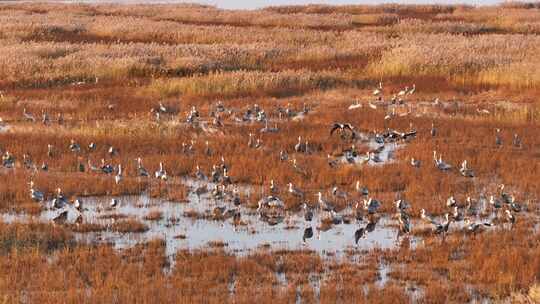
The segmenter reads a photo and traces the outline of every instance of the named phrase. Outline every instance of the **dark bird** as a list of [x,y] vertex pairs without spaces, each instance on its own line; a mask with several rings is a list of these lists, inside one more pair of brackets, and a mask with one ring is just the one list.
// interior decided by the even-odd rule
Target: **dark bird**
[[355,140],[356,135],[354,131],[354,127],[351,124],[347,123],[341,124],[343,123],[334,123],[331,129],[330,134],[331,135],[333,135],[338,129],[341,134],[343,139],[344,135],[343,132],[347,131],[346,130],[350,131],[351,135],[351,139]]
[[313,213],[311,209],[310,210],[308,206],[305,202],[303,205],[304,213],[304,219],[307,221],[312,221],[313,217]]
[[307,227],[309,228],[305,228],[302,239],[305,244],[307,238],[308,239],[309,239],[313,237],[313,228],[311,227]]
[[410,219],[408,215],[404,212],[400,212],[399,215],[398,219],[400,230],[401,233],[405,233],[406,234],[410,233],[411,228],[410,225]]
[[55,224],[61,224],[65,223],[68,217],[68,210],[64,210],[52,219]]
[[365,227],[361,227],[355,231],[355,236],[354,234],[355,240],[355,244],[358,245],[359,240],[365,235],[366,229]]

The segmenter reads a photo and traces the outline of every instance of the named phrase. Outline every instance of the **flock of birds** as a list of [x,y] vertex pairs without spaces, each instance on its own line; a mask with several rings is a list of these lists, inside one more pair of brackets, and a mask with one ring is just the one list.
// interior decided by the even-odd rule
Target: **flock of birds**
[[[308,194],[291,183],[282,192],[272,179],[269,188],[270,193],[258,201],[257,211],[262,220],[272,225],[282,222],[288,205],[279,196],[285,192],[299,202],[302,207],[307,226],[304,230],[303,238],[304,242],[313,237],[314,231],[310,224],[316,215],[321,216],[320,222],[331,226],[354,221],[366,224],[359,226],[354,235],[355,244],[368,233],[373,231],[380,217],[379,210],[385,203],[369,196],[369,190],[357,181],[352,194],[334,187],[329,192],[329,196],[320,191],[316,193],[316,204],[309,203],[307,199]],[[481,214],[478,201],[485,205],[486,200],[498,220],[500,212],[504,211],[504,219],[512,224],[516,222],[516,214],[523,209],[513,196],[506,193],[502,184],[498,194],[490,196],[489,201],[483,196],[477,201],[468,196],[464,204],[459,204],[454,197],[450,197],[445,204],[448,210],[442,217],[431,216],[424,208],[420,212],[420,219],[433,228],[434,233],[447,234],[451,223],[464,222],[464,230],[471,232],[477,232],[484,228],[494,225],[493,221],[478,221]],[[356,164],[377,163],[382,162],[380,155],[387,143],[413,140],[418,134],[412,127],[404,132],[387,128],[384,132],[360,132],[350,123],[335,122],[330,129],[330,136],[338,135],[343,141],[352,143],[350,148],[344,149],[339,158],[328,154],[328,165],[334,169],[343,163]],[[229,166],[221,156],[221,163],[213,165],[208,177],[197,164],[194,174],[200,185],[192,189],[198,198],[208,193],[217,202],[232,202],[232,207],[224,204],[215,207],[212,212],[214,218],[224,220],[231,217],[236,224],[242,219],[240,206],[244,203],[239,190],[229,173]],[[56,223],[63,223],[67,221],[69,209],[77,212],[75,223],[82,223],[84,211],[82,198],[68,199],[59,187],[51,197],[36,188],[32,179],[29,183],[30,198],[37,202],[50,201],[49,208],[60,211],[52,220]],[[254,105],[241,113],[234,113],[231,118],[235,122],[255,122],[264,123],[259,133],[273,133],[281,131],[276,125],[270,126],[267,112],[258,105]],[[205,124],[200,120],[201,116],[195,106],[186,115],[185,123],[203,128],[224,128],[223,115],[233,113],[229,110],[219,101],[210,114],[212,123]],[[302,175],[307,175],[307,169],[299,165],[295,158],[290,158],[289,153],[310,154],[320,152],[306,140],[299,136],[297,143],[278,152],[280,161],[291,163],[291,169]],[[113,177],[116,184],[122,183],[125,174],[121,163],[115,166],[101,159],[101,164],[96,166],[88,159],[86,164],[79,160],[78,170],[82,172],[99,172]],[[395,212],[400,234],[408,234],[412,231],[411,216],[411,204],[402,198],[394,202]],[[161,161],[152,175],[144,166],[142,160],[139,156],[136,160],[136,176],[143,178],[152,178],[166,182],[171,178]],[[299,120],[309,115],[311,110],[305,105],[301,110],[295,111],[287,104],[287,108],[277,108],[279,119]],[[93,142],[84,147],[73,139],[66,145],[69,152],[79,154],[84,150],[90,153],[96,150],[97,145]],[[392,96],[391,104],[405,104],[404,98],[415,93],[417,87],[412,84]],[[454,166],[443,159],[442,155],[433,150],[433,159],[435,168],[444,172],[453,172]],[[44,161],[38,169],[29,155],[23,154],[22,166],[35,171],[47,171],[50,167]],[[374,141],[378,147],[361,155],[355,145],[359,141]],[[475,178],[476,174],[465,159],[456,171],[464,177]],[[151,109],[157,122],[162,121],[164,115],[170,114],[172,110],[160,103],[158,107]],[[2,154],[2,166],[7,169],[16,167],[16,159],[8,150]],[[263,146],[263,141],[250,132],[247,141],[248,148],[259,149]],[[183,153],[193,153],[195,149],[193,140],[190,144],[182,143]],[[52,157],[63,150],[47,145],[47,156]],[[382,101],[383,86],[381,82],[372,94]],[[495,143],[498,148],[503,145],[500,129],[496,129]],[[35,122],[36,118],[24,108],[23,117],[26,121]],[[423,164],[418,159],[410,158],[410,165],[419,169]],[[107,150],[111,158],[121,152],[111,145]],[[522,148],[521,139],[515,133],[512,145]],[[45,124],[51,123],[49,116],[43,111],[41,121]],[[117,208],[119,201],[113,197],[108,208]],[[213,152],[206,140],[204,153],[210,156]],[[430,132],[431,137],[436,137],[438,132],[433,122]],[[362,106],[357,103],[350,106],[351,111]],[[60,125],[64,120],[60,113],[56,119]],[[350,208],[339,208],[344,205],[335,202],[345,202]],[[386,116],[385,120],[393,118],[395,111]],[[369,107],[378,108],[371,101]],[[319,208],[320,212],[315,214],[314,210]],[[213,183],[212,190],[207,188]],[[352,210],[351,214],[343,210]]]

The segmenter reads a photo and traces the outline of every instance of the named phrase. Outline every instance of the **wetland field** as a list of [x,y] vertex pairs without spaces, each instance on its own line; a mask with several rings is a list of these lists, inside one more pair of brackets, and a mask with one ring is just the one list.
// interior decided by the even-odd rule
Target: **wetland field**
[[528,303],[540,303],[540,3],[513,2],[488,6],[448,5],[341,5],[274,6],[255,10],[229,10],[197,4],[90,4],[4,2],[0,3],[0,303]]

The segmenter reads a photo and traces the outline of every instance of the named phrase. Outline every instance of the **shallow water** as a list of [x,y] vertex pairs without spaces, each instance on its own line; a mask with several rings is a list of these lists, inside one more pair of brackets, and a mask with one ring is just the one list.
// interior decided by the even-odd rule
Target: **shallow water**
[[[199,200],[194,193],[189,193],[188,202],[175,202],[151,198],[145,195],[116,197],[119,203],[116,208],[109,208],[111,197],[89,197],[83,199],[83,222],[103,225],[108,228],[104,231],[98,232],[76,233],[76,238],[82,241],[111,243],[117,248],[125,248],[154,239],[166,240],[168,256],[172,256],[180,249],[198,249],[207,247],[211,243],[215,246],[223,246],[226,250],[241,255],[260,248],[276,250],[282,249],[293,250],[312,250],[326,256],[342,256],[346,250],[368,250],[374,248],[392,248],[398,244],[397,228],[392,226],[394,220],[386,217],[380,218],[374,230],[368,233],[355,244],[354,239],[355,231],[361,227],[365,227],[366,223],[352,221],[348,224],[333,225],[331,229],[324,231],[318,229],[326,214],[316,213],[311,223],[303,219],[303,213],[286,213],[283,221],[274,225],[262,221],[255,210],[241,206],[239,210],[241,214],[241,221],[239,225],[235,225],[232,219],[221,221],[211,219],[213,208],[219,206],[234,207],[231,202],[220,201],[216,202],[210,198],[210,194],[203,194]],[[70,204],[62,209],[56,210],[48,208],[37,216],[14,214],[4,214],[0,217],[4,222],[31,221],[49,222],[63,210],[68,210],[68,223],[73,223],[79,214]],[[112,231],[109,227],[116,221],[121,221],[125,218],[135,219],[147,225],[149,229],[145,232],[137,233],[123,233]],[[159,220],[148,220],[143,217],[154,211],[160,212],[163,217]],[[312,226],[314,236],[303,242],[304,230]],[[183,180],[188,186],[195,187],[199,183],[192,180]],[[185,215],[197,213],[197,218]],[[242,191],[247,192],[250,188],[244,187]],[[350,209],[342,213],[351,213]],[[114,216],[123,216],[115,220]],[[414,244],[418,241],[413,239]]]

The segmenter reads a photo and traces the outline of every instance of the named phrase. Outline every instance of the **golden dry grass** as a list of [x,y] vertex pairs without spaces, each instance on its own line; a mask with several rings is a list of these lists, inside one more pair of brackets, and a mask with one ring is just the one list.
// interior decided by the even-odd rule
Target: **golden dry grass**
[[[16,169],[0,169],[0,211],[39,214],[44,207],[29,198],[28,183],[31,179],[49,199],[60,185],[68,198],[109,195],[145,194],[177,202],[186,202],[190,190],[179,179],[192,174],[198,164],[206,174],[225,158],[233,182],[255,186],[252,194],[242,196],[243,204],[255,208],[259,198],[267,194],[270,179],[276,182],[289,212],[298,212],[300,201],[283,192],[289,181],[304,191],[312,204],[316,193],[336,186],[352,194],[356,180],[369,188],[372,195],[383,201],[382,214],[394,212],[391,203],[399,194],[413,203],[411,214],[416,219],[422,207],[437,215],[445,213],[444,201],[452,194],[462,203],[466,196],[495,193],[497,184],[502,183],[532,212],[538,212],[540,157],[540,115],[539,6],[535,3],[482,7],[427,5],[333,6],[320,5],[272,7],[255,11],[228,11],[200,5],[76,5],[28,3],[0,5],[0,152],[10,151],[17,159]],[[509,231],[494,231],[473,237],[458,232],[444,240],[425,233],[423,246],[363,252],[359,262],[322,257],[310,251],[256,251],[237,257],[220,241],[210,241],[204,250],[182,250],[167,257],[167,242],[161,239],[119,251],[108,245],[76,242],[74,235],[112,230],[118,233],[143,233],[150,228],[144,223],[117,213],[111,228],[98,224],[69,225],[0,223],[0,301],[11,302],[196,302],[295,302],[298,294],[307,302],[331,302],[410,303],[412,284],[422,289],[421,303],[465,302],[475,299],[538,301],[538,233],[531,222],[522,221]],[[383,166],[328,166],[326,154],[338,155],[351,145],[327,134],[333,122],[350,122],[361,131],[408,130],[411,123],[420,135],[396,151],[395,161]],[[387,108],[373,110],[366,105],[379,81],[383,81],[386,101],[405,86],[416,84],[417,92],[407,98],[399,113],[412,113],[386,120]],[[187,113],[195,105],[206,128],[218,99],[231,111],[222,113],[225,126],[211,132],[185,124]],[[454,167],[466,159],[478,176],[474,181],[434,169],[431,151],[438,150]],[[281,132],[261,134],[261,123],[236,122],[248,106],[259,104]],[[124,168],[124,179],[118,186],[112,176],[90,171],[87,162],[97,165],[101,159]],[[141,157],[151,175],[162,161],[171,179],[164,181],[136,177],[136,157]],[[23,107],[39,119],[43,110],[54,120],[62,112],[65,122],[46,125],[23,120]],[[310,111],[304,120],[278,119],[277,107],[301,111],[305,105]],[[21,163],[23,154],[29,154],[35,164],[48,163],[48,172],[26,170]],[[286,150],[306,172],[298,174],[290,163],[278,161],[279,150]],[[383,262],[390,266],[389,281],[383,286],[378,286],[378,265]],[[309,141],[312,154],[294,153],[297,136]],[[157,122],[150,110],[162,102],[170,111]],[[249,132],[264,142],[261,149],[247,148]],[[67,150],[71,138],[84,147],[78,155]],[[495,147],[495,128],[502,128],[503,148]],[[522,149],[511,146],[514,132],[523,139]],[[144,219],[159,221],[164,214],[150,211]],[[424,164],[418,170],[408,164],[411,155]],[[356,99],[365,105],[356,111],[346,110]],[[204,217],[203,213],[189,211],[174,216]],[[440,132],[434,139],[429,136],[432,121]],[[111,145],[121,150],[113,157],[106,152]],[[55,146],[53,156],[47,157],[47,144]],[[183,152],[182,145],[193,145],[193,152]],[[94,152],[86,148],[92,141],[98,146]],[[322,277],[317,287],[312,280],[317,275]],[[437,97],[442,101],[436,106],[430,103]],[[85,172],[79,172],[79,163],[85,164]],[[207,140],[211,153],[205,153]],[[284,284],[277,275],[287,278]]]

